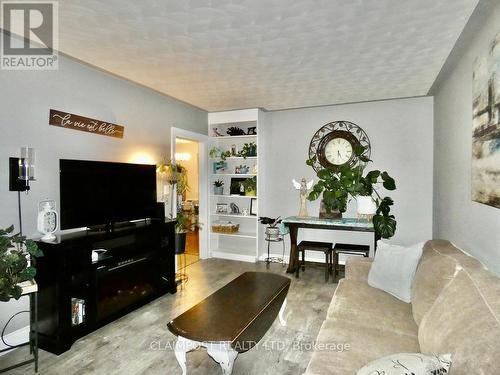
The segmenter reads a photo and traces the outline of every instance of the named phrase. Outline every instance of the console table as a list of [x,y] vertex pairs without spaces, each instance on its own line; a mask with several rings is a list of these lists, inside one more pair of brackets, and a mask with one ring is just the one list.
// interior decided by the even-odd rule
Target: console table
[[373,223],[365,220],[359,220],[355,218],[328,219],[324,219],[317,217],[310,217],[304,218],[295,216],[291,216],[282,220],[282,222],[290,231],[290,236],[291,246],[289,264],[287,269],[287,273],[294,273],[298,266],[297,237],[299,228],[319,229],[344,231],[367,232],[372,232],[374,235],[374,247],[380,238],[374,230]]

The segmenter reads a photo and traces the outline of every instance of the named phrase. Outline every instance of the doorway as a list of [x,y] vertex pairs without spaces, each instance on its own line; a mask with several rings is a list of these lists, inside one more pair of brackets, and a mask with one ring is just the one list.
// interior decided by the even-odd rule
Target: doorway
[[[186,266],[201,259],[205,259],[209,257],[207,253],[208,248],[207,244],[208,238],[205,226],[208,221],[208,190],[207,186],[208,180],[207,170],[208,162],[208,137],[205,135],[173,127],[171,130],[171,158],[178,164],[186,168],[187,180],[187,190],[180,186],[181,190],[175,196],[174,207],[186,214],[195,222],[200,223],[201,228],[188,232],[186,236],[186,255],[185,260]],[[176,185],[176,190],[180,187]]]
[[187,266],[199,260],[199,189],[199,145],[198,141],[177,137],[175,139],[175,153],[174,157],[177,165],[182,167],[185,171],[185,182],[177,184],[177,209],[187,216],[192,224],[192,229],[188,231],[186,235],[185,258],[186,267]]

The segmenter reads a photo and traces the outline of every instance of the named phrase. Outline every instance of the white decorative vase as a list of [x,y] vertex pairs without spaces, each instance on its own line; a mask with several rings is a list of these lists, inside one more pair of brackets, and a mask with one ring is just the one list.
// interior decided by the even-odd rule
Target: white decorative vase
[[358,196],[357,198],[356,196],[357,204],[357,211],[358,215],[371,215],[371,216],[375,215],[377,208],[376,203],[371,196]]

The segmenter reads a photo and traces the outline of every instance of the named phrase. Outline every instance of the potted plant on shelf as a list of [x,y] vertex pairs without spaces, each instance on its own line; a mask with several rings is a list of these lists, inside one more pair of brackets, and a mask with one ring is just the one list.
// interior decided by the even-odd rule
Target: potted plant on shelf
[[36,274],[36,269],[33,265],[29,265],[28,258],[40,257],[44,254],[37,246],[35,242],[27,239],[19,234],[12,234],[15,228],[11,226],[6,229],[0,229],[0,301],[8,301],[12,298],[19,299],[23,292],[23,288],[19,283],[32,280]]
[[249,143],[245,143],[242,149],[238,154],[238,156],[240,156],[244,158],[245,159],[248,157],[253,157],[257,156],[257,146],[255,142],[251,142]]
[[194,215],[183,211],[179,211],[176,218],[175,231],[175,254],[182,254],[185,252],[186,242],[186,236],[188,232],[193,231],[197,228],[201,228],[202,224],[196,221]]
[[255,175],[254,177],[246,179],[246,180],[242,182],[244,188],[245,194],[245,196],[256,196],[257,190],[257,179]]
[[213,159],[219,159],[222,161],[226,160],[227,158],[232,156],[232,154],[230,150],[224,151],[218,147],[212,147],[209,151],[209,157]]
[[214,186],[214,195],[223,195],[223,189],[224,183],[222,180],[218,179],[219,180],[215,180],[213,184]]
[[[358,214],[367,216],[372,218],[374,227],[377,233],[383,238],[389,238],[394,235],[396,228],[396,221],[394,215],[390,215],[390,208],[393,204],[393,200],[389,197],[382,198],[378,192],[376,186],[380,184],[386,189],[391,191],[396,189],[395,180],[386,172],[382,172],[378,170],[373,170],[365,173],[366,164],[372,160],[361,157],[364,151],[364,147],[359,147],[354,151],[363,163],[355,166],[345,165],[340,167],[335,171],[324,169],[317,172],[319,180],[314,186],[308,197],[309,200],[315,200],[322,196],[322,203],[325,207],[327,212],[332,212],[337,211],[341,213],[346,211],[350,197],[356,199],[358,206]],[[306,163],[311,166],[315,163],[315,159],[311,158]]]

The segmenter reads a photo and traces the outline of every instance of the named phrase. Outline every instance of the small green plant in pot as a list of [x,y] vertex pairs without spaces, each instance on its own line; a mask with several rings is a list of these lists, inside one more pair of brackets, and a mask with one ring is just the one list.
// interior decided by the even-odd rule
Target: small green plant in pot
[[242,183],[244,187],[246,197],[247,196],[256,196],[257,192],[257,179],[254,175],[254,177],[246,179],[246,180],[242,182]]
[[231,151],[227,150],[228,151],[223,151],[223,150],[217,147],[212,147],[209,151],[209,157],[213,159],[219,159],[222,161],[227,160],[225,159],[232,156]]
[[243,146],[242,150],[238,153],[239,155],[237,156],[240,156],[246,159],[248,157],[253,157],[257,156],[257,146],[255,142],[251,142],[249,143],[245,143]]
[[223,189],[224,183],[222,180],[218,179],[219,180],[215,180],[213,184],[214,188],[214,195],[223,195]]
[[0,301],[7,301],[12,298],[19,299],[22,293],[22,289],[18,284],[25,281],[34,279],[36,273],[36,268],[28,263],[28,257],[39,257],[43,256],[43,252],[39,249],[34,241],[27,239],[19,234],[13,234],[14,227],[12,226],[6,229],[0,229]]
[[188,232],[193,231],[197,228],[201,229],[202,224],[194,220],[194,215],[187,212],[181,211],[177,213],[175,228],[175,254],[182,254],[185,252],[186,242],[186,236]]

